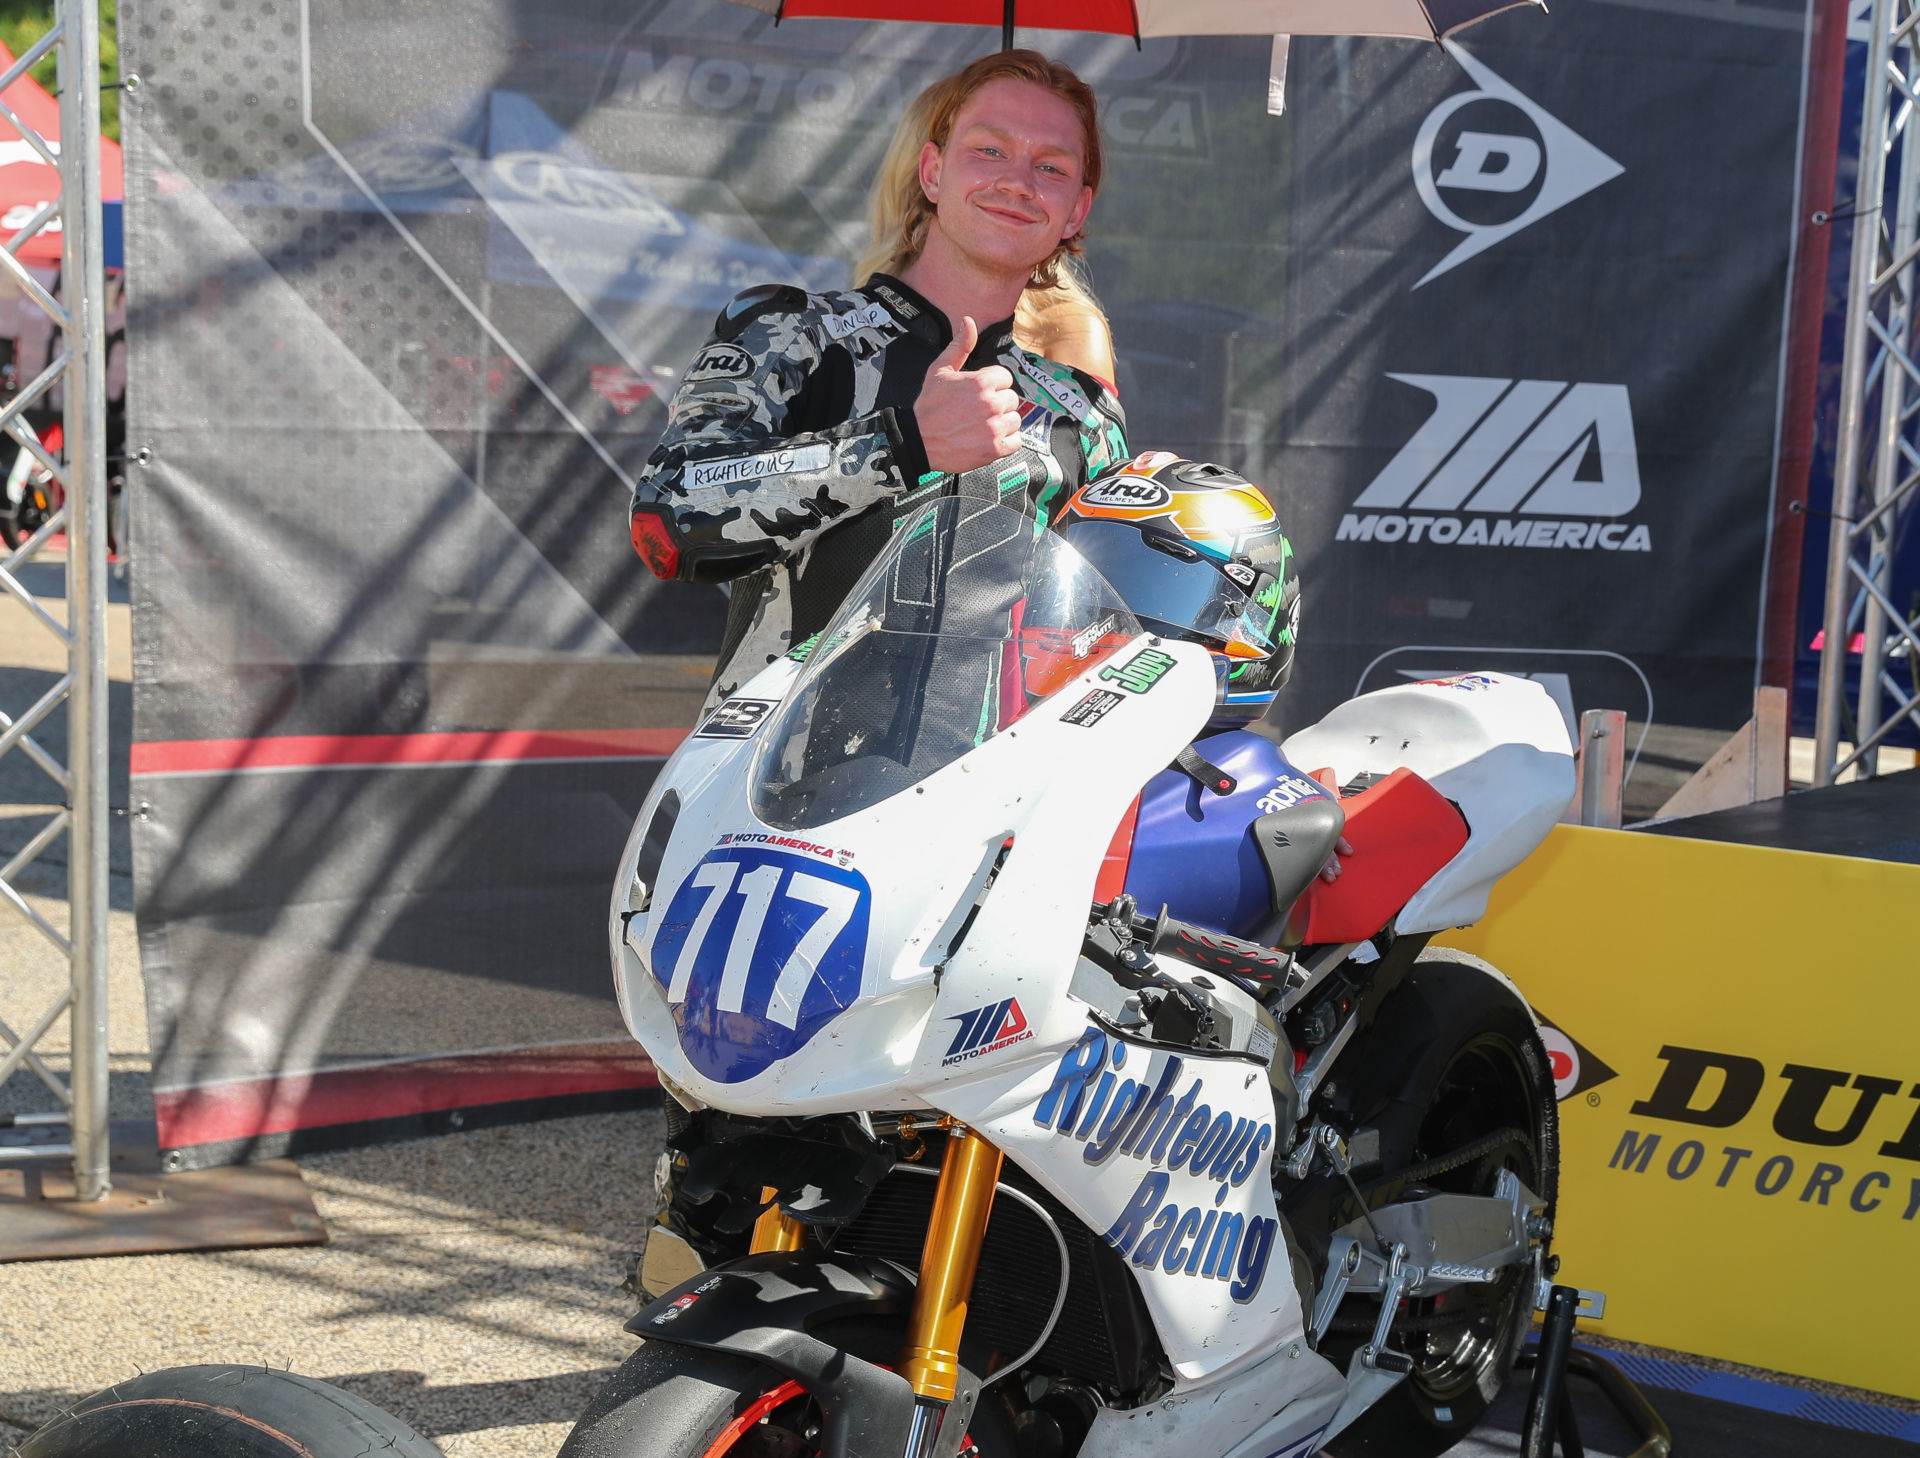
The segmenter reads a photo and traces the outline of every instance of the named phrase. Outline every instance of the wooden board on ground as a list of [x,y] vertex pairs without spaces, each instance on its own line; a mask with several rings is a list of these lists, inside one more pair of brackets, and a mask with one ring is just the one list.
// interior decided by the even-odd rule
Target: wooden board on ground
[[[0,1262],[325,1243],[328,1235],[296,1163],[285,1159],[161,1175],[152,1121],[116,1121],[113,1127],[112,1191],[103,1202],[76,1201],[70,1167],[65,1161],[0,1161]],[[7,1131],[20,1144],[26,1135],[54,1131]]]

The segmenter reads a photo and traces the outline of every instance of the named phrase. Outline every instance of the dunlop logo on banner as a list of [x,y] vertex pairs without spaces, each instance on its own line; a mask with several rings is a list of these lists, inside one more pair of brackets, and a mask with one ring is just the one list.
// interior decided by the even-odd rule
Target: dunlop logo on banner
[[[1648,1095],[1630,1105],[1630,1120],[1612,1151],[1607,1168],[1621,1174],[1709,1184],[1739,1199],[1772,1198],[1913,1222],[1920,1213],[1920,1101],[1920,1082],[1789,1062],[1770,1073],[1759,1059],[1735,1053],[1667,1045],[1658,1052],[1664,1066]],[[1764,1148],[1767,1132],[1793,1149],[1787,1152]]]

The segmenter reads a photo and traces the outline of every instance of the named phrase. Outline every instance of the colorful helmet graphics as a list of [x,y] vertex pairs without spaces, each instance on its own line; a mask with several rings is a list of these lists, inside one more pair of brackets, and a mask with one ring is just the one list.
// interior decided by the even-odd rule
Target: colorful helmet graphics
[[1219,682],[1215,724],[1253,720],[1263,715],[1289,676],[1297,627],[1299,590],[1290,546],[1266,493],[1226,467],[1187,460],[1165,452],[1147,452],[1075,494],[1054,526],[1106,579],[1147,627],[1212,648]]

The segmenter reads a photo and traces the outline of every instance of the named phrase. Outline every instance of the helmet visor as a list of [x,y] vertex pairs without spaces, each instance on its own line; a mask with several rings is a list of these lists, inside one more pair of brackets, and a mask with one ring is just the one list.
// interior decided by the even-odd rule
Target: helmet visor
[[1135,524],[1111,520],[1083,519],[1069,523],[1062,532],[1070,544],[1119,594],[1133,614],[1149,626],[1164,628],[1171,636],[1204,640],[1234,656],[1265,657],[1274,647],[1269,630],[1271,615],[1256,608],[1248,590],[1231,580],[1214,560],[1178,539],[1169,538],[1170,552],[1153,545]]

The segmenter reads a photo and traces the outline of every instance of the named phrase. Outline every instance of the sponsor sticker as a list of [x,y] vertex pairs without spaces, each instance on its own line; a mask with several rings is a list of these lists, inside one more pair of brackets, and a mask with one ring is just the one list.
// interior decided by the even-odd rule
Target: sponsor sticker
[[676,1299],[668,1309],[653,1319],[652,1324],[659,1327],[675,1320],[688,1308],[695,1304],[699,1298],[694,1294],[686,1294]]
[[1306,800],[1334,798],[1319,783],[1307,777],[1284,773],[1276,778],[1274,786],[1264,793],[1255,805],[1262,813],[1271,814],[1290,808]]
[[894,325],[895,321],[883,305],[876,302],[840,314],[825,316],[822,322],[829,337],[835,340],[843,340],[862,329],[879,328]]
[[1167,506],[1172,502],[1172,491],[1154,481],[1121,475],[1092,485],[1082,490],[1080,501],[1088,506],[1148,509]]
[[1107,635],[1113,632],[1116,626],[1116,620],[1111,615],[1075,634],[1072,641],[1073,653],[1076,658],[1083,658],[1089,655],[1097,643]]
[[1467,692],[1483,692],[1498,687],[1498,681],[1487,674],[1462,674],[1439,678],[1419,680],[1416,686],[1450,688]]
[[1110,665],[1102,669],[1099,676],[1104,681],[1115,682],[1131,693],[1143,694],[1149,691],[1177,665],[1172,655],[1150,648],[1142,648],[1122,665]]
[[831,459],[830,447],[825,442],[796,449],[770,451],[753,455],[691,462],[687,468],[688,487],[697,488],[731,485],[772,477],[826,469]]
[[842,866],[848,865],[854,857],[853,851],[825,846],[795,837],[760,831],[739,831],[723,833],[716,843],[721,846],[742,845],[762,845],[818,856],[823,859],[833,861]]
[[946,1019],[959,1023],[953,1041],[941,1062],[942,1068],[969,1061],[1031,1039],[1034,1035],[1016,998],[1010,998]]
[[1071,415],[1076,421],[1084,423],[1092,409],[1091,403],[1080,389],[1070,380],[1061,378],[1035,364],[1024,352],[1016,352],[1013,356],[1021,373],[1038,386],[1050,400]]
[[1117,705],[1124,701],[1124,695],[1109,690],[1095,689],[1085,695],[1062,715],[1062,722],[1082,727],[1090,727],[1098,722]]
[[694,734],[695,738],[742,739],[750,737],[777,705],[777,701],[737,697],[729,699],[718,706]]
[[729,343],[710,344],[697,355],[685,377],[685,383],[696,383],[714,380],[743,378],[752,373],[753,360],[746,350],[737,345]]

